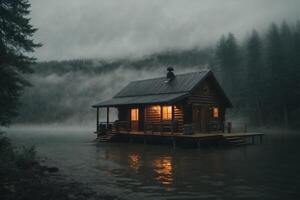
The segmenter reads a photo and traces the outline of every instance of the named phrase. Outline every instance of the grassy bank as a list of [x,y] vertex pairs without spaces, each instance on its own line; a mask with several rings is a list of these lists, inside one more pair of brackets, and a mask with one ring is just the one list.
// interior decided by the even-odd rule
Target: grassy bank
[[58,168],[43,166],[36,157],[36,153],[34,147],[18,149],[13,146],[8,138],[2,133],[0,133],[0,199],[11,200],[60,200],[76,200],[109,199],[118,199],[113,196],[101,196],[84,185],[76,182],[72,182],[65,180],[61,175],[60,177]]

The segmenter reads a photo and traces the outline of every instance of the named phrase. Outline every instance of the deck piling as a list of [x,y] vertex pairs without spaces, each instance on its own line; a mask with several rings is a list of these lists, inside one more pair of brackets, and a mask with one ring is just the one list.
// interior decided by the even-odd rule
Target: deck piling
[[[127,142],[131,143],[138,142],[146,144],[167,144],[171,145],[175,149],[179,145],[191,145],[198,148],[201,148],[203,144],[230,144],[234,145],[251,144],[255,144],[256,141],[262,143],[264,133],[203,133],[199,133],[191,135],[187,135],[180,133],[163,132],[165,133],[160,135],[160,132],[156,133],[132,132],[123,131],[125,132],[116,132],[111,134],[114,135],[110,138],[109,142]],[[243,143],[236,143],[243,140]],[[245,140],[249,141],[245,143]]]

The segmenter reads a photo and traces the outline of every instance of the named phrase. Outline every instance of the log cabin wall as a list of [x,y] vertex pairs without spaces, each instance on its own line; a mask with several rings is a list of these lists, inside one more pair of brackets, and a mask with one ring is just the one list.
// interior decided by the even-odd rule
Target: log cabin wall
[[147,106],[145,107],[145,111],[144,113],[145,117],[144,119],[145,123],[160,123],[161,119],[160,108],[160,106]]
[[187,101],[184,101],[183,106],[184,104],[183,109],[183,113],[184,117],[183,121],[184,119],[184,124],[191,124],[193,119],[192,118],[192,105],[187,103]]
[[[197,88],[195,90],[191,95],[191,96],[187,98],[187,103],[191,105],[194,110],[196,106],[202,107],[202,110],[207,110],[204,112],[208,112],[205,118],[207,117],[207,119],[203,119],[206,121],[207,125],[206,130],[201,131],[218,131],[223,130],[224,125],[224,121],[225,109],[224,109],[220,100],[220,96],[214,86],[210,81],[210,79],[208,79]],[[219,117],[217,118],[213,117],[213,107],[215,107],[219,108]],[[203,129],[203,123],[202,125],[201,124],[202,128]]]
[[182,132],[183,130],[184,122],[184,118],[183,105],[175,105],[174,110],[174,120],[177,121],[178,127],[178,132]]
[[195,89],[195,90],[189,98],[188,96],[188,103],[198,105],[196,104],[203,105],[219,105],[219,99],[218,95],[216,91],[210,82],[207,80],[199,87]]
[[[144,119],[145,123],[150,123],[159,124],[161,121],[161,107],[158,105],[155,105],[151,106],[147,106],[146,105],[144,114],[145,118]],[[184,122],[183,119],[184,118],[183,111],[183,106],[181,105],[175,105],[174,108],[174,120],[177,121],[177,131],[182,131],[183,129]]]
[[139,119],[138,126],[140,127],[138,127],[140,131],[143,131],[144,129],[145,113],[145,106],[140,106],[139,109]]

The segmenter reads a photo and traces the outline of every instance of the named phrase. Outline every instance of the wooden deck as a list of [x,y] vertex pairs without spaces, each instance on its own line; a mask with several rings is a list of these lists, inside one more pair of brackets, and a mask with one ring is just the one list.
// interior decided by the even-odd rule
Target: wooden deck
[[127,132],[123,132],[113,133],[105,135],[101,139],[101,135],[99,138],[99,141],[104,142],[134,142],[152,144],[170,144],[174,146],[179,145],[189,146],[194,147],[199,147],[203,145],[227,144],[232,145],[238,145],[249,144],[262,143],[264,133],[197,133],[188,135],[181,133],[161,132],[163,133],[157,132],[153,133],[137,132]]

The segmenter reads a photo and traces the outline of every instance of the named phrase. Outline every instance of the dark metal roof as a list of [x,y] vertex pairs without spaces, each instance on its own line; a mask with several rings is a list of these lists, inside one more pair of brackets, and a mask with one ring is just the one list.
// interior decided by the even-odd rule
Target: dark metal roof
[[167,83],[167,78],[165,77],[143,80],[138,81],[134,81],[130,83],[125,87],[110,100],[104,101],[92,106],[96,107],[117,106],[124,105],[147,104],[162,103],[171,103],[177,101],[182,98],[190,94],[193,90],[195,88],[201,84],[203,80],[205,80],[208,75],[213,78],[217,88],[221,94],[221,98],[224,98],[225,104],[229,107],[233,107],[229,99],[228,99],[220,85],[218,83],[213,74],[210,70],[205,70],[203,71],[176,75],[174,79]]
[[183,74],[176,75],[174,79],[167,83],[165,82],[167,81],[166,77],[157,78],[138,81],[134,81],[130,83],[117,94],[113,97],[120,97],[139,96],[159,94],[181,93],[185,92],[189,92],[207,75],[209,71],[207,70],[205,71],[195,72],[191,73]]
[[128,105],[145,104],[164,103],[171,103],[180,99],[186,96],[189,93],[177,93],[173,94],[165,94],[153,95],[139,96],[125,97],[113,98],[109,100],[105,101],[102,102],[93,106],[94,107],[100,107],[115,106]]

